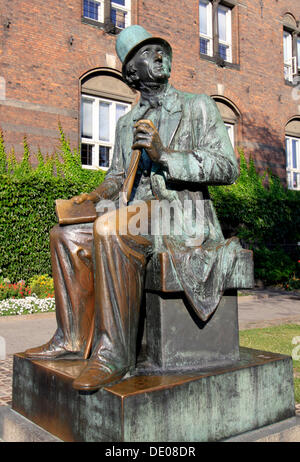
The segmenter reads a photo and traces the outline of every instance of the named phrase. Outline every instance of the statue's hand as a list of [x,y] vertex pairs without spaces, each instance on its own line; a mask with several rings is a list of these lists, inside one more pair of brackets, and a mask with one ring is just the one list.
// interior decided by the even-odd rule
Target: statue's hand
[[85,201],[89,200],[95,203],[99,201],[99,196],[96,192],[92,192],[90,193],[83,193],[78,196],[73,197],[73,202],[77,204],[80,204]]
[[142,119],[137,122],[134,126],[135,129],[134,134],[134,143],[131,149],[140,149],[144,148],[151,159],[156,162],[159,162],[161,155],[166,151],[162,143],[158,132],[151,120]]

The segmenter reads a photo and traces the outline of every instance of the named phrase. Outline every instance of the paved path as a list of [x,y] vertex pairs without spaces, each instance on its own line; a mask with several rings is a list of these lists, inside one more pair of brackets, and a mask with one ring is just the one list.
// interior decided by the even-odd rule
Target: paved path
[[242,296],[238,297],[239,329],[247,329],[259,327],[265,327],[269,326],[295,322],[296,323],[300,323],[300,294],[291,295],[264,291],[258,291],[252,296]]
[[[292,322],[300,323],[300,295],[292,295],[259,290],[254,292],[249,296],[241,296],[238,298],[239,314],[239,329],[245,329],[259,327],[263,327]],[[6,343],[6,354],[8,355],[23,351],[27,348],[43,344],[51,338],[56,328],[55,313],[43,313],[34,315],[10,316],[0,317],[0,336],[4,338]]]
[[40,314],[23,315],[13,316],[4,316],[0,317],[0,336],[5,339],[6,347],[6,354],[8,355],[23,351],[30,347],[41,345],[50,339],[55,332],[56,326],[55,313],[42,313]]

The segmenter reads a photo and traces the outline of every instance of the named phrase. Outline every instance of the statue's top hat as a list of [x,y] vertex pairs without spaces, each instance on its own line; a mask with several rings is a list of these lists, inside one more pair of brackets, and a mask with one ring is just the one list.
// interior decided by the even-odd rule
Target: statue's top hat
[[132,25],[122,30],[117,39],[116,44],[116,51],[120,60],[122,63],[123,72],[124,71],[124,67],[138,49],[148,43],[159,43],[165,45],[169,51],[172,58],[172,49],[168,42],[163,39],[158,37],[154,37],[141,26],[137,25]]

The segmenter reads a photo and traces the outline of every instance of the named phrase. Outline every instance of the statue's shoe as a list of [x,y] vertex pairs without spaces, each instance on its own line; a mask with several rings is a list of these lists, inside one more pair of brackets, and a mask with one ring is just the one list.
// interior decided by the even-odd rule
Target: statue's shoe
[[120,380],[128,371],[129,367],[122,368],[116,369],[108,367],[107,365],[102,363],[97,358],[89,359],[89,363],[84,369],[77,379],[75,379],[72,385],[74,389],[78,390],[87,391],[92,391],[97,390],[101,388],[106,385],[110,385]]
[[64,356],[68,354],[74,354],[74,353],[65,349],[62,345],[58,343],[53,340],[51,340],[48,342],[38,347],[27,349],[24,353],[27,358],[36,359],[56,359],[60,357]]

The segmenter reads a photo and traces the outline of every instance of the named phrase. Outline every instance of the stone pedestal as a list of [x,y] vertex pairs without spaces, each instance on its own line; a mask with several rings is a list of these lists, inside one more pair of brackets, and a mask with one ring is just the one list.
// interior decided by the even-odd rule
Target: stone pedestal
[[119,383],[93,393],[81,392],[72,389],[72,382],[85,365],[85,361],[60,360],[54,361],[34,361],[26,359],[22,354],[15,355],[14,360],[13,389],[13,409],[52,434],[65,441],[146,442],[184,442],[219,441],[295,416],[292,361],[290,357],[281,355],[242,348],[240,352],[240,359],[232,365],[183,374],[153,375],[141,375],[126,378]]
[[237,291],[233,289],[225,292],[216,310],[206,322],[200,320],[187,300],[183,292],[170,294],[161,292],[147,291],[146,296],[146,305],[145,354],[148,359],[146,365],[149,370],[157,369],[162,372],[177,371],[184,371],[206,367],[216,367],[231,364],[239,359],[239,343],[238,322]]

